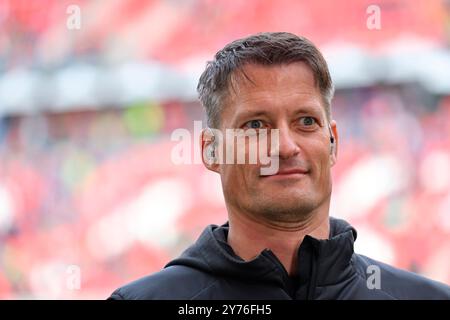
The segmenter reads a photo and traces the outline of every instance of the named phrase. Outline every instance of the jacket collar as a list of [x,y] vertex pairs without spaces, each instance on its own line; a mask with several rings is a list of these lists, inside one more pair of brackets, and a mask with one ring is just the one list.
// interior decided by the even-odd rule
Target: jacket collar
[[[178,258],[169,263],[166,267],[173,265],[186,265],[217,275],[235,278],[241,278],[247,281],[264,281],[276,283],[281,286],[287,287],[288,275],[281,263],[269,249],[265,249],[251,261],[245,261],[236,255],[227,243],[228,223],[221,226],[210,225],[203,232],[195,244],[190,247]],[[315,286],[326,286],[341,282],[350,276],[352,271],[350,264],[353,253],[353,246],[357,235],[356,230],[343,220],[330,217],[330,235],[328,239],[316,239],[310,236],[305,236],[298,251],[298,272],[300,285],[313,282]]]

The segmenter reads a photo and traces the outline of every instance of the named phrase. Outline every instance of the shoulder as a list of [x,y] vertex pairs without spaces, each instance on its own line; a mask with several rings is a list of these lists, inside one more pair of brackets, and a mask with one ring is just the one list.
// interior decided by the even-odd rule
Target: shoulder
[[450,299],[450,286],[427,278],[412,272],[393,267],[387,264],[359,254],[355,254],[355,267],[358,273],[366,277],[367,278],[379,271],[380,277],[380,289],[394,298],[399,299]]
[[114,291],[108,299],[115,300],[131,300],[174,299],[191,299],[214,284],[215,278],[201,271],[180,265],[170,266],[158,272],[136,280]]

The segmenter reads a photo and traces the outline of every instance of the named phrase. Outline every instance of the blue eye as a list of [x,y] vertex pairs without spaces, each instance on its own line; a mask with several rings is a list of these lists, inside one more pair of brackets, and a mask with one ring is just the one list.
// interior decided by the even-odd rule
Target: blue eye
[[261,129],[263,126],[263,122],[260,120],[250,120],[252,121],[248,121],[244,126],[248,129],[248,128],[255,129]]
[[302,125],[309,126],[313,126],[311,125],[317,124],[317,122],[315,118],[307,116],[308,117],[304,117],[300,118],[300,123],[301,121]]

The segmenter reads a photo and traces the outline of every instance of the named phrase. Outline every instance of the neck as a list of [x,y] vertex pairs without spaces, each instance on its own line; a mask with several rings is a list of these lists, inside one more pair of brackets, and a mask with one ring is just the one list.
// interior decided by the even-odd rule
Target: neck
[[305,235],[309,235],[318,239],[328,239],[329,235],[329,223],[328,210],[324,210],[312,213],[303,221],[282,225],[256,219],[249,215],[236,212],[229,209],[229,229],[227,241],[237,255],[246,261],[251,260],[261,253],[266,248],[271,250],[277,257],[285,268],[289,275],[295,275],[297,267],[297,253]]

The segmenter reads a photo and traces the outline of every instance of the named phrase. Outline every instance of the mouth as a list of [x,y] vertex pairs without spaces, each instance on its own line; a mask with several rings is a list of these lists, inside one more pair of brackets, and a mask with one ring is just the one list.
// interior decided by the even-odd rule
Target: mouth
[[277,174],[271,175],[261,176],[261,178],[270,179],[277,179],[296,178],[301,178],[305,176],[309,173],[309,170],[307,170],[300,168],[281,170],[276,173]]

